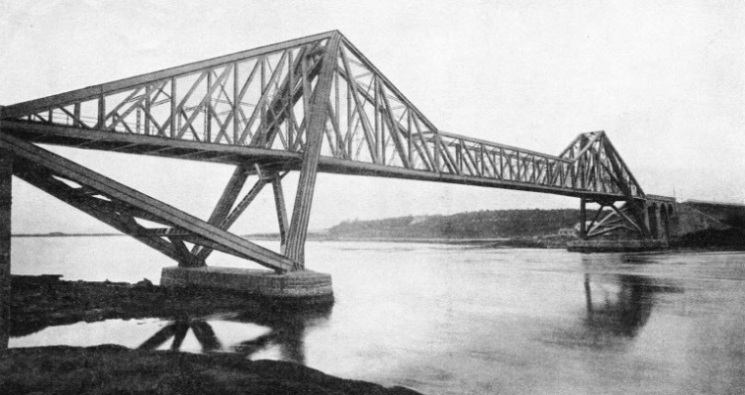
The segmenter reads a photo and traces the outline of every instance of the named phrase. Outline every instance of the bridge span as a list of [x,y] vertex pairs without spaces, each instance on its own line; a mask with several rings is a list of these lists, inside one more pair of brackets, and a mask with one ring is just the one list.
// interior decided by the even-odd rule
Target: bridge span
[[[630,231],[645,239],[660,237],[650,226],[650,202],[662,200],[646,195],[604,131],[582,133],[555,156],[441,131],[339,31],[332,31],[11,105],[0,109],[0,248],[5,266],[9,267],[11,174],[89,214],[177,261],[180,267],[202,267],[214,249],[262,264],[279,274],[305,270],[304,248],[317,172],[400,178],[520,190],[580,198],[582,234],[586,239],[617,230]],[[79,148],[231,164],[236,168],[209,219],[200,219],[48,151],[37,144],[52,144]],[[266,249],[229,232],[229,228],[266,186],[272,186],[281,242],[280,252]],[[299,181],[291,218],[287,214],[281,179],[290,171],[299,171]],[[584,207],[590,202],[612,211],[612,217],[599,215],[587,222]],[[251,176],[255,178],[253,187],[241,196],[241,190]]]

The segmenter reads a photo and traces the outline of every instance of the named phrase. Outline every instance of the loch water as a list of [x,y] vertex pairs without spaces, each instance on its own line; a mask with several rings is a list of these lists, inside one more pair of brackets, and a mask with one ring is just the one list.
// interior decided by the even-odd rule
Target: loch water
[[[402,385],[427,394],[736,394],[745,393],[745,252],[677,252],[637,254],[580,254],[557,250],[484,248],[476,246],[404,243],[340,242],[307,242],[305,258],[310,269],[332,274],[336,301],[332,307],[264,314],[255,307],[246,311],[226,312],[174,321],[157,318],[103,321],[48,327],[30,335],[10,338],[10,348],[61,344],[81,346],[112,343],[126,346],[165,349],[174,347],[173,342],[157,336],[169,327],[188,331],[178,349],[185,352],[222,352],[242,354],[247,358],[295,361],[339,377],[370,381],[386,385]],[[12,239],[12,274],[62,274],[64,280],[158,281],[161,268],[172,263],[137,242],[124,237],[43,237]],[[215,254],[211,265],[246,267],[242,261]]]

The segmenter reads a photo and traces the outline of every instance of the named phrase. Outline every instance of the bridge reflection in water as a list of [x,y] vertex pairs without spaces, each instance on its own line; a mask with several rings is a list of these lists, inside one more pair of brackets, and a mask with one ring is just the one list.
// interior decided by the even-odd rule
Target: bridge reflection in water
[[618,274],[608,273],[606,265],[611,265],[618,268],[628,265],[643,265],[652,261],[646,255],[619,255],[610,262],[604,262],[601,267],[593,257],[583,256],[585,308],[577,325],[554,332],[553,336],[560,343],[572,346],[584,346],[592,348],[603,348],[625,346],[640,334],[650,317],[660,294],[665,293],[679,293],[683,291],[668,280],[641,274],[620,273]]
[[182,315],[173,319],[170,323],[161,329],[140,345],[139,349],[155,350],[170,342],[170,349],[176,351],[180,350],[189,331],[191,331],[201,347],[201,352],[227,352],[239,354],[249,358],[262,351],[277,347],[280,360],[305,364],[304,338],[308,329],[322,324],[331,316],[333,304],[320,304],[301,307],[273,306],[269,308],[245,310],[222,315],[220,317],[232,322],[257,325],[269,328],[268,332],[252,337],[248,336],[238,344],[228,345],[222,343],[206,315]]
[[[588,332],[596,336],[612,335],[632,338],[636,336],[647,322],[651,314],[654,303],[654,294],[657,290],[652,279],[636,275],[616,275],[615,281],[618,289],[615,295],[601,289],[594,303],[591,279],[591,274],[585,273],[585,291],[587,314],[584,324]],[[602,286],[609,284],[600,280],[598,285]]]

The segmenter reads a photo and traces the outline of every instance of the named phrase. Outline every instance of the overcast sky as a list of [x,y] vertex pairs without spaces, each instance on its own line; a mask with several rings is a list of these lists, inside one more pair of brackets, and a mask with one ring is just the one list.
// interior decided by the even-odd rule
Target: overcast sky
[[[604,129],[646,192],[677,197],[742,203],[745,199],[745,2],[739,1],[445,1],[151,1],[0,1],[0,105],[7,105],[276,42],[335,29],[342,31],[439,129],[557,155],[578,133]],[[321,174],[318,180],[310,227],[318,230],[347,219],[447,213],[486,209],[579,207],[576,199],[541,194],[452,185]],[[52,150],[198,216],[207,217],[232,171],[229,166],[58,148]],[[14,182],[13,231],[17,233],[40,231],[109,231],[107,227],[21,182]],[[271,194],[267,190],[234,227],[237,232],[276,231]],[[285,178],[288,203],[294,201],[295,176]]]

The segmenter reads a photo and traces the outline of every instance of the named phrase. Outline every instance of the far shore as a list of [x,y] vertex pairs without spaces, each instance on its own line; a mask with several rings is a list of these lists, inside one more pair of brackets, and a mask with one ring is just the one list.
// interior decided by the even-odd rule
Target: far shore
[[[308,235],[308,240],[313,241],[339,241],[362,242],[389,242],[412,243],[453,244],[481,244],[496,243],[514,240],[516,238],[404,238],[382,237],[339,237],[329,236],[325,234],[314,234],[312,233]],[[11,235],[13,237],[23,238],[30,237],[93,237],[128,236],[121,233],[73,233],[52,232],[48,233],[18,234]],[[279,240],[279,234],[250,234],[241,236],[248,239],[259,240]]]
[[14,234],[10,237],[17,238],[40,237],[100,237],[123,236],[128,236],[121,233],[71,233],[53,232],[48,233],[43,233],[21,234]]
[[[308,235],[308,241],[349,242],[370,242],[393,243],[412,243],[435,244],[461,245],[500,246],[513,246],[516,242],[518,246],[540,248],[545,248],[545,246],[538,245],[529,238],[418,238],[404,237],[400,238],[388,237],[336,237],[321,233],[312,233]],[[65,237],[99,237],[128,236],[120,233],[73,233],[51,232],[49,233],[27,234],[15,234],[11,236],[14,238],[42,238]],[[279,240],[279,234],[251,234],[241,236],[247,239],[254,240]]]
[[[525,248],[548,249],[566,249],[568,241],[579,239],[573,237],[550,235],[545,235],[513,237],[475,238],[438,238],[351,236],[334,236],[324,232],[310,232],[307,241],[324,242],[367,242],[390,243],[411,243],[453,245],[468,245],[486,248]],[[740,251],[745,250],[745,244],[742,231],[737,229],[714,230],[710,229],[670,239],[668,250],[679,251],[727,251],[731,250]],[[99,237],[128,236],[120,233],[72,233],[50,232],[33,234],[16,234],[11,237],[18,238],[78,237]],[[261,233],[257,234],[242,235],[245,239],[256,240],[278,241],[280,236],[272,233]]]

